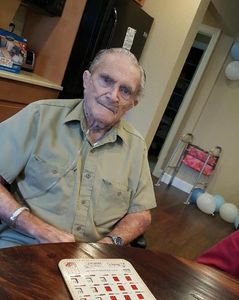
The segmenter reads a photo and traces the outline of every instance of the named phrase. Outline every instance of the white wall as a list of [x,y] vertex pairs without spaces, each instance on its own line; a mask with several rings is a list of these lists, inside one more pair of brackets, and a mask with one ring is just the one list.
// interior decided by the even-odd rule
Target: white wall
[[239,15],[238,17],[239,1],[237,0],[231,0],[227,1],[223,0],[211,0],[212,3],[214,8],[214,15],[216,16],[217,20],[219,23],[225,34],[232,36],[236,36],[238,32],[239,26]]
[[141,62],[147,74],[147,82],[145,91],[145,95],[141,103],[128,114],[127,119],[143,134],[149,147],[152,140],[176,82],[182,67],[199,27],[210,1],[208,0],[166,0],[146,0],[143,9],[155,19],[141,58]]
[[[222,146],[222,153],[216,170],[208,187],[208,191],[213,194],[219,194],[223,196],[227,202],[234,202],[238,207],[239,203],[238,167],[239,165],[239,141],[238,137],[239,127],[239,80],[235,81],[228,80],[225,76],[225,67],[231,60],[230,55],[228,55],[214,86],[205,104],[203,112],[196,121],[192,119],[196,116],[196,110],[197,106],[194,106],[188,119],[182,131],[187,133],[192,127],[193,122],[194,124],[193,133],[195,137],[195,143],[207,149],[209,149],[216,145]],[[208,78],[208,73],[205,73],[204,83],[201,87],[203,91],[207,85],[206,79]],[[180,173],[179,177],[187,181],[189,181],[185,173]],[[202,100],[200,96],[193,100],[196,101],[198,105]]]
[[[223,150],[216,170],[209,182],[208,191],[213,194],[221,194],[227,202],[231,202],[239,206],[238,166],[239,166],[239,141],[238,137],[239,127],[239,80],[235,81],[228,80],[225,76],[225,69],[227,65],[231,60],[230,53],[230,49],[233,42],[233,36],[229,36],[225,34],[224,26],[220,27],[224,31],[221,36],[197,90],[192,101],[191,106],[186,115],[182,127],[178,133],[178,137],[187,132],[192,132],[194,136],[194,143],[208,150],[217,145],[221,146]],[[185,168],[179,172],[178,177],[188,182],[192,182],[191,178],[192,172],[186,172]],[[237,3],[237,10],[234,6],[232,20],[236,11],[239,21],[239,0]],[[231,19],[230,14],[226,13],[224,18]],[[226,20],[219,24],[231,23]],[[217,11],[222,11],[219,6]],[[239,36],[235,39],[239,41]],[[239,31],[239,26],[236,30]]]
[[20,4],[20,0],[1,0],[0,3],[0,28],[2,28],[6,30],[8,30],[8,26],[11,22]]

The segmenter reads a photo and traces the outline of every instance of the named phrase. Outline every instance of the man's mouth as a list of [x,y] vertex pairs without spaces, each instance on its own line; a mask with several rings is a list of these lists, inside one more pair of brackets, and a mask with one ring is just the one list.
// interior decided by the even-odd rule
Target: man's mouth
[[106,103],[104,102],[98,101],[98,103],[108,110],[112,112],[114,115],[117,114],[118,108],[118,106],[109,104],[110,103]]

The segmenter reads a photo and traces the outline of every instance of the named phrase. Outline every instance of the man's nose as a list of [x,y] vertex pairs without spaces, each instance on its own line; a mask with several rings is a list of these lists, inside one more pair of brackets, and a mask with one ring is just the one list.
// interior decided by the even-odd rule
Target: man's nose
[[120,88],[116,85],[112,87],[111,92],[111,96],[113,101],[117,101],[118,103],[120,95],[119,89]]

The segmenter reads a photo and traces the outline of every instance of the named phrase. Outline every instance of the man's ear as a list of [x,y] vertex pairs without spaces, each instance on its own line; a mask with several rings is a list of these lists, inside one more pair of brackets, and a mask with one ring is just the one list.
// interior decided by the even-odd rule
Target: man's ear
[[139,99],[135,99],[133,103],[133,107],[137,105],[139,101],[137,100]]
[[91,73],[87,70],[85,70],[83,74],[83,86],[85,89],[88,85],[91,77]]

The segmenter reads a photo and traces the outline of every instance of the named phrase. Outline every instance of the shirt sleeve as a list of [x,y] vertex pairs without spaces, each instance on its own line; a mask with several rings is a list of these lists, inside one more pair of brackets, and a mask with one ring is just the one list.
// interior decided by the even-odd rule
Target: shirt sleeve
[[155,196],[152,179],[149,167],[149,165],[147,157],[147,152],[146,145],[143,152],[143,153],[141,172],[138,184],[137,190],[133,197],[131,205],[129,209],[128,213],[138,212],[150,209],[156,207],[156,201]]
[[37,105],[34,103],[32,103],[10,118],[0,123],[0,140],[1,144],[0,159],[0,174],[8,183],[12,183],[24,168],[30,156],[33,146],[34,142],[34,138],[37,133]]

